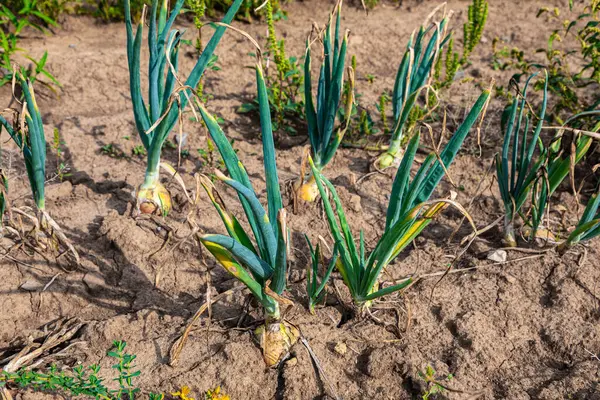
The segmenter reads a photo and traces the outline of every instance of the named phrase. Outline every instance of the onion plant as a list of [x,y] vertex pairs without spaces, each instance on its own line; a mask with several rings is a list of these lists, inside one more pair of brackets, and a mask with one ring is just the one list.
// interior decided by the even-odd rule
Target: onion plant
[[[20,85],[24,100],[22,113],[19,117],[19,127],[14,127],[0,114],[0,125],[6,129],[12,139],[22,152],[29,181],[36,209],[36,217],[31,219],[36,221],[35,233],[42,231],[55,243],[61,244],[68,249],[78,263],[79,257],[77,252],[57,224],[46,211],[45,196],[46,170],[46,143],[43,123],[36,99],[33,87],[29,80],[25,78],[21,72],[15,69],[14,76]],[[4,189],[1,195],[4,199]]]
[[[540,230],[545,211],[548,206],[550,198],[572,169],[584,156],[591,146],[592,137],[580,135],[572,141],[572,147],[565,151],[564,146],[568,144],[563,137],[564,132],[559,132],[547,147],[540,138],[546,112],[548,79],[546,74],[544,85],[543,99],[539,115],[532,115],[527,99],[528,84],[538,74],[532,74],[527,80],[522,92],[505,111],[502,122],[504,134],[502,153],[496,157],[497,179],[500,192],[505,207],[504,240],[508,246],[516,246],[514,223],[517,216],[521,215],[525,221],[529,239],[536,237],[550,239],[550,231],[540,235]],[[573,121],[596,112],[584,112],[570,118],[564,123],[565,127]],[[522,211],[530,193],[531,197],[530,213]]]
[[[313,97],[311,67],[311,38],[307,38],[304,71],[304,79],[305,115],[308,125],[308,135],[310,143],[312,157],[316,167],[320,172],[331,161],[344,136],[349,124],[353,99],[353,92],[354,80],[352,68],[348,68],[349,81],[350,85],[346,102],[345,121],[340,122],[339,126],[335,128],[336,117],[340,111],[342,94],[344,87],[344,75],[345,63],[348,41],[348,31],[346,31],[340,41],[340,27],[342,2],[339,0],[331,14],[322,39],[323,47],[323,61],[320,68],[316,99],[316,108]],[[319,193],[313,175],[304,183],[304,176],[301,177],[297,195],[305,201],[314,201]],[[331,30],[335,20],[335,29]]]
[[391,141],[388,150],[379,157],[378,164],[381,169],[389,167],[394,164],[399,162],[402,154],[401,148],[405,141],[405,135],[408,128],[410,117],[420,94],[427,85],[435,65],[436,60],[444,46],[452,35],[446,33],[448,18],[444,17],[440,22],[433,23],[430,27],[421,26],[417,35],[412,34],[407,45],[407,48],[398,69],[392,94],[392,102],[394,123],[392,131]]
[[[416,133],[409,142],[393,183],[390,201],[388,205],[384,232],[372,251],[367,256],[364,237],[361,231],[358,241],[358,247],[349,226],[340,200],[333,185],[321,175],[313,162],[309,159],[320,193],[322,197],[329,227],[339,254],[339,259],[336,264],[344,282],[347,286],[356,305],[361,308],[368,307],[371,301],[407,287],[413,281],[413,277],[408,277],[395,284],[381,288],[380,276],[382,272],[400,253],[431,221],[448,203],[457,207],[463,212],[467,213],[452,199],[440,199],[430,200],[431,195],[454,159],[471,128],[478,118],[490,96],[490,91],[486,90],[481,94],[464,121],[438,156],[435,152],[428,156],[411,180],[410,172],[420,140],[420,134]],[[334,209],[325,189],[330,191],[335,205]]]
[[540,138],[545,116],[547,101],[547,79],[544,84],[543,99],[539,115],[532,115],[527,102],[527,93],[529,82],[538,74],[534,74],[528,77],[521,95],[515,98],[503,118],[504,138],[502,152],[496,156],[497,181],[505,209],[504,234],[504,240],[507,246],[516,246],[514,223],[515,218],[521,210],[540,174],[540,170],[546,161],[548,153]]
[[[167,214],[171,207],[171,196],[165,187],[160,183],[159,173],[161,149],[178,119],[178,110],[184,110],[191,92],[190,88],[195,88],[200,80],[214,52],[226,29],[226,25],[219,25],[192,70],[183,87],[176,88],[177,82],[179,47],[182,35],[179,31],[171,29],[175,19],[183,7],[185,0],[177,0],[170,14],[168,12],[168,0],[153,0],[150,14],[148,38],[149,61],[148,78],[148,104],[144,99],[141,88],[140,68],[141,60],[141,48],[146,10],[143,12],[134,35],[130,5],[130,0],[125,0],[125,16],[127,35],[127,51],[130,76],[130,90],[136,127],[147,154],[147,167],[144,181],[139,187],[136,198],[137,208],[142,213],[154,213]],[[226,24],[230,23],[243,1],[235,0],[224,17],[222,22]]]
[[570,234],[565,241],[558,246],[559,253],[563,254],[570,248],[578,243],[589,240],[600,235],[600,186],[590,198],[582,215],[575,229]]
[[335,267],[338,257],[337,247],[334,247],[334,251],[328,268],[319,283],[318,271],[319,266],[322,262],[322,256],[319,243],[317,243],[316,247],[313,247],[308,237],[305,235],[311,256],[311,262],[307,269],[307,283],[308,307],[310,312],[314,314],[315,307],[322,299],[324,294],[324,290],[329,278]]
[[[590,136],[582,135],[572,139],[570,149],[563,149],[563,146],[568,145],[563,138],[563,132],[559,132],[548,147],[547,152],[548,154],[547,161],[541,170],[533,186],[531,201],[531,213],[528,224],[531,228],[529,238],[539,237],[543,239],[551,239],[549,230],[544,234],[538,234],[538,230],[540,229],[546,209],[549,204],[550,198],[558,187],[572,170],[577,163],[583,158],[590,148],[593,140]],[[575,118],[586,113],[581,113],[571,118],[564,123],[566,125]],[[593,131],[598,131],[600,126],[596,126]]]
[[278,174],[276,165],[271,116],[262,68],[258,62],[256,69],[259,108],[263,146],[264,168],[267,196],[267,210],[262,206],[246,171],[227,138],[214,118],[200,105],[200,112],[212,139],[221,155],[230,177],[216,171],[216,178],[234,189],[237,193],[250,227],[250,231],[244,228],[233,213],[229,211],[208,178],[203,179],[202,184],[223,222],[229,235],[209,234],[201,236],[200,241],[224,268],[240,281],[245,284],[261,305],[265,314],[265,324],[258,328],[256,332],[261,344],[265,361],[270,366],[276,365],[287,353],[292,344],[297,340],[298,331],[282,319],[280,303],[289,302],[281,296],[286,287],[287,259],[289,232],[286,226],[286,214],[282,204]]
[[[500,193],[505,207],[504,240],[507,246],[516,246],[514,223],[518,215],[523,216],[530,240],[536,237],[550,239],[550,231],[540,235],[540,230],[545,211],[548,206],[550,198],[572,169],[585,155],[591,146],[592,137],[580,135],[575,139],[566,151],[562,148],[568,144],[563,137],[564,132],[559,132],[547,147],[542,141],[540,135],[543,128],[547,102],[548,77],[546,73],[544,85],[542,106],[538,115],[533,115],[527,100],[528,83],[538,74],[532,74],[527,80],[523,90],[506,110],[502,122],[504,137],[502,153],[496,157],[497,179]],[[570,118],[564,123],[565,127],[577,118],[584,117],[592,113],[584,112]],[[531,193],[531,212],[523,212],[523,208]]]

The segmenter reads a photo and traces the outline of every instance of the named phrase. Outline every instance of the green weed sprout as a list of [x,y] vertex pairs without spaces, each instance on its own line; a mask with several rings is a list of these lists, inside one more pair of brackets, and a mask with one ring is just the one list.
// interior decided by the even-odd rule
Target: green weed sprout
[[307,242],[311,256],[311,262],[307,269],[307,284],[308,306],[309,310],[313,315],[315,312],[315,306],[322,300],[324,293],[323,291],[336,264],[338,257],[337,247],[335,247],[329,266],[319,283],[318,268],[322,261],[322,257],[319,242],[314,249],[308,237],[305,234],[305,238]]
[[[177,0],[172,12],[168,15],[168,0],[162,0],[159,9],[159,0],[153,0],[150,15],[148,40],[149,56],[148,82],[149,86],[148,105],[145,101],[141,89],[140,69],[141,47],[146,9],[143,13],[134,35],[131,15],[130,0],[125,0],[125,17],[127,33],[127,49],[130,78],[130,90],[136,127],[143,145],[147,153],[147,167],[144,181],[138,188],[136,199],[136,209],[145,214],[157,213],[166,215],[171,208],[171,196],[167,189],[160,183],[159,173],[161,150],[178,118],[178,110],[184,110],[191,92],[190,88],[196,88],[214,52],[226,29],[225,25],[219,25],[187,79],[183,87],[176,89],[178,66],[179,47],[182,35],[178,30],[170,30],[185,1]],[[222,23],[229,24],[244,0],[234,0]],[[172,173],[175,169],[163,163],[162,166]],[[172,106],[176,101],[177,107]]]
[[[24,96],[23,113],[20,117],[21,124],[18,128],[14,127],[0,114],[0,125],[6,129],[10,136],[22,152],[36,208],[36,217],[31,217],[36,223],[35,235],[38,241],[37,233],[43,232],[55,248],[60,244],[67,248],[78,264],[79,258],[78,254],[59,226],[51,217],[46,210],[45,203],[46,161],[46,142],[42,119],[37,104],[32,84],[25,78],[21,72],[15,69],[14,75],[20,86]],[[14,111],[17,115],[19,111]]]
[[[394,122],[391,140],[388,150],[379,157],[377,161],[380,169],[387,168],[399,162],[402,154],[401,150],[409,124],[409,118],[421,92],[426,86],[443,47],[451,36],[445,34],[449,17],[445,17],[439,22],[434,23],[428,28],[421,26],[417,35],[412,34],[409,40],[408,45],[398,69],[392,95],[392,102]],[[427,38],[430,33],[429,42]]]
[[482,36],[485,25],[487,21],[488,11],[488,4],[487,0],[473,0],[473,4],[468,7],[468,21],[463,26],[464,43],[463,46],[463,55],[461,59],[461,64],[466,64],[468,57],[480,41]]
[[590,198],[582,215],[575,229],[570,234],[565,241],[558,246],[559,254],[563,254],[574,245],[591,239],[600,235],[600,186]]
[[[112,350],[106,354],[117,361],[112,368],[116,371],[117,375],[114,381],[118,382],[118,389],[110,389],[104,385],[103,379],[99,376],[100,366],[94,364],[86,368],[82,365],[75,366],[71,371],[61,371],[53,364],[46,372],[40,372],[27,368],[23,368],[15,372],[0,371],[0,389],[9,384],[13,384],[23,388],[31,389],[35,391],[60,392],[73,396],[82,396],[99,400],[119,400],[124,399],[133,400],[139,397],[140,389],[133,385],[133,379],[142,373],[133,369],[136,356],[125,352],[126,342],[122,341],[114,341]],[[165,395],[149,393],[147,399],[152,400],[163,400]]]
[[[361,231],[357,246],[349,226],[340,200],[333,185],[321,175],[311,159],[309,159],[322,198],[330,230],[339,253],[337,268],[349,290],[356,306],[362,309],[367,308],[373,300],[405,288],[414,281],[414,277],[408,277],[390,286],[380,287],[380,274],[400,253],[407,245],[411,243],[439,212],[443,210],[445,205],[452,205],[468,216],[462,207],[451,198],[430,200],[431,195],[455,157],[468,133],[484,108],[491,93],[487,90],[481,94],[464,121],[438,156],[434,153],[430,154],[423,163],[411,181],[410,172],[420,140],[420,134],[416,133],[411,139],[400,164],[393,185],[386,218],[386,226],[383,234],[370,254],[366,255],[365,242]],[[326,188],[331,192],[335,205],[334,209],[327,195]]]
[[[348,73],[350,86],[347,93],[345,119],[336,130],[335,125],[344,86],[344,70],[348,39],[348,30],[340,40],[340,27],[342,2],[339,0],[331,14],[322,39],[324,59],[320,69],[318,83],[316,108],[313,99],[311,72],[311,38],[307,38],[304,71],[305,116],[308,124],[308,133],[311,149],[311,154],[317,169],[321,172],[326,165],[331,161],[344,136],[349,124],[353,99],[353,89],[354,81],[352,68],[348,69]],[[305,176],[301,176],[297,186],[297,195],[305,201],[314,201],[318,195],[318,190],[313,175],[304,183]],[[335,31],[331,30],[335,20]]]
[[280,302],[290,302],[281,296],[286,287],[287,257],[289,234],[286,224],[286,214],[283,208],[275,157],[271,115],[268,100],[267,90],[261,65],[257,62],[256,75],[263,147],[264,169],[267,191],[268,213],[261,204],[246,171],[227,138],[212,115],[199,105],[200,112],[212,139],[220,153],[230,177],[227,177],[219,171],[215,170],[216,178],[231,187],[237,192],[255,240],[253,244],[250,234],[245,230],[237,219],[227,208],[209,178],[203,177],[201,182],[224,224],[229,235],[208,234],[201,236],[200,241],[223,267],[247,287],[262,306],[265,314],[265,323],[255,331],[261,345],[265,361],[268,366],[274,366],[285,356],[298,337],[298,330],[282,320]]

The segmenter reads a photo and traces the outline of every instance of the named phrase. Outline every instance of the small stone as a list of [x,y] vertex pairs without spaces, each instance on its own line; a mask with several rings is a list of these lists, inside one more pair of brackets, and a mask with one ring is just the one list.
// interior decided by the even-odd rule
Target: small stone
[[349,202],[350,206],[350,207],[353,211],[358,213],[362,211],[361,200],[360,196],[356,195],[352,195]]
[[289,367],[293,367],[297,365],[298,361],[296,357],[291,357],[293,358],[288,359],[285,364]]
[[496,250],[491,252],[490,252],[487,257],[489,261],[500,262],[506,262],[507,258],[507,252],[504,250]]
[[339,342],[335,345],[334,350],[335,352],[340,355],[345,355],[347,351],[347,347],[345,343],[341,342]]
[[91,272],[86,273],[82,279],[83,283],[87,286],[90,291],[93,292],[99,291],[106,287],[105,281],[99,273]]
[[180,146],[185,146],[187,139],[188,135],[187,133],[183,133],[182,135],[177,134],[174,138],[175,142],[176,143],[182,145]]
[[505,274],[504,277],[508,283],[513,284],[517,281],[517,278],[510,274]]
[[32,280],[26,280],[20,287],[20,289],[31,292],[35,292],[41,290],[44,286],[39,282]]

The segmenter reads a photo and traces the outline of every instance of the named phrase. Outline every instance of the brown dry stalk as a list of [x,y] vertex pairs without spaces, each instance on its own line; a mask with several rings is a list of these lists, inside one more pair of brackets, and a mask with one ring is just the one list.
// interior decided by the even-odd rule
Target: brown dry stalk
[[169,352],[169,366],[175,366],[191,331],[194,325],[205,311],[213,304],[229,295],[246,288],[244,285],[240,285],[217,295],[203,303],[196,313],[189,321],[184,331],[173,344]]

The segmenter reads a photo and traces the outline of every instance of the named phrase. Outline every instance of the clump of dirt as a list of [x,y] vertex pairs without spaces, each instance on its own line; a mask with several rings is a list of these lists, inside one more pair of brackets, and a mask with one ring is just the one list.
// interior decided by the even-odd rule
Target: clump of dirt
[[[395,295],[378,302],[367,319],[352,315],[340,277],[334,274],[324,306],[313,317],[305,309],[304,278],[309,255],[303,236],[330,238],[320,205],[304,205],[295,216],[289,211],[292,236],[289,296],[297,305],[286,317],[300,329],[318,359],[323,373],[318,372],[305,346],[296,344],[289,360],[276,369],[266,370],[251,333],[254,322],[261,318],[245,291],[235,291],[213,307],[210,322],[205,318],[194,328],[176,366],[169,366],[169,349],[210,292],[214,296],[239,285],[196,244],[185,219],[190,209],[175,182],[166,182],[175,196],[175,211],[166,219],[131,218],[132,193],[142,180],[145,160],[131,154],[138,141],[129,99],[124,25],[97,25],[90,19],[72,17],[55,35],[22,41],[34,57],[49,50],[49,69],[64,84],[58,96],[40,95],[39,103],[47,133],[57,126],[63,136],[65,159],[72,173],[64,182],[54,178],[48,183],[47,208],[79,250],[83,261],[78,271],[62,271],[53,260],[24,248],[11,248],[9,255],[0,257],[2,308],[0,312],[0,354],[53,320],[74,316],[87,323],[79,339],[87,344],[78,360],[86,364],[100,363],[106,376],[113,361],[105,355],[114,340],[126,340],[142,374],[136,381],[145,391],[168,392],[187,384],[198,398],[203,391],[220,385],[234,399],[318,399],[337,394],[344,399],[411,399],[423,394],[428,386],[418,373],[430,365],[436,372],[436,378],[456,391],[444,395],[458,400],[480,392],[482,398],[597,399],[600,362],[587,352],[598,353],[600,345],[597,245],[590,246],[583,261],[579,249],[560,259],[553,251],[538,254],[510,251],[505,265],[486,260],[489,252],[501,246],[501,232],[494,227],[475,242],[456,267],[476,269],[421,280],[402,296]],[[396,69],[409,36],[433,9],[431,3],[408,1],[399,6],[383,3],[368,14],[351,7],[344,9],[343,24],[351,30],[349,53],[358,57],[358,87],[363,104],[374,104],[382,90],[392,88]],[[243,67],[252,62],[247,39],[229,31],[218,48],[220,71],[208,71],[204,89],[213,96],[206,107],[227,121],[223,124],[259,193],[264,191],[259,127],[251,117],[235,113],[239,106],[253,97],[256,88],[252,70]],[[337,188],[355,233],[362,229],[371,248],[383,230],[392,174],[366,174],[376,153],[342,148],[325,172]],[[482,130],[482,157],[473,136],[448,172],[459,189],[459,201],[468,207],[480,228],[500,217],[502,209],[495,187],[489,185],[492,157],[501,142],[499,124],[503,101],[493,100]],[[519,48],[531,50],[543,46],[549,28],[530,23],[541,2],[492,1],[483,42],[472,56],[473,63],[464,72],[486,86],[492,77],[505,84],[510,74],[490,69],[491,39],[506,36]],[[386,273],[388,282],[414,272],[425,274],[444,271],[470,229],[459,213],[449,210],[428,228]],[[276,23],[290,54],[301,55],[313,19],[323,23],[332,4],[314,0],[288,4],[289,19]],[[219,161],[207,162],[197,150],[208,148],[202,125],[185,121],[189,157],[182,159],[180,171],[189,187],[194,187],[193,173],[210,173]],[[18,151],[8,143],[3,149],[3,164],[9,173],[12,205],[28,205],[29,188]],[[450,131],[458,125],[478,94],[472,82],[457,82],[446,101]],[[302,139],[299,145],[277,151],[277,161],[282,182],[298,178]],[[200,205],[196,222],[204,232],[225,232],[217,215],[205,198]],[[576,220],[575,200],[566,190],[559,199],[566,206],[565,221]],[[453,19],[456,28],[465,17],[466,2],[450,0],[448,7],[457,11]],[[238,216],[242,211],[233,192],[221,187],[226,202]],[[264,44],[265,26],[238,24]],[[166,161],[178,165],[177,150],[165,148]],[[442,197],[455,187],[446,179],[437,193]],[[185,55],[182,60],[182,71],[189,71],[195,60]],[[47,399],[60,397],[23,393],[21,399]],[[11,88],[0,88],[0,97],[7,107]],[[9,249],[13,242],[3,237],[2,249]],[[369,84],[366,73],[377,77]]]

